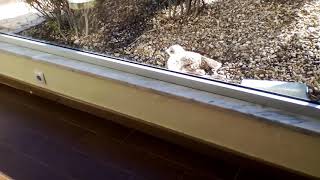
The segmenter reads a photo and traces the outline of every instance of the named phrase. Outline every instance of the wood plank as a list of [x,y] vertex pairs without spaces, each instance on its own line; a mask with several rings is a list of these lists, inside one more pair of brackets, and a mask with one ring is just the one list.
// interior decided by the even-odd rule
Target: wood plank
[[183,147],[169,143],[161,139],[150,136],[140,132],[135,132],[126,139],[125,143],[133,146],[140,149],[146,153],[149,153],[172,162],[186,169],[186,177],[193,177],[198,176],[204,179],[210,179],[208,178],[217,179],[219,178],[224,179],[233,179],[239,167],[236,165],[228,163],[227,162],[217,158],[214,159],[202,154],[193,152]]
[[114,138],[120,141],[128,135],[133,130],[122,126],[112,122],[68,107],[34,96],[6,87],[0,85],[0,112],[2,112],[2,116],[7,115],[11,122],[17,120],[18,125],[22,121],[24,121],[26,126],[45,133],[54,135],[62,141],[63,140],[72,142],[75,139],[85,133],[92,133],[99,134]]
[[113,167],[104,163],[104,162],[89,155],[78,151],[74,149],[71,145],[62,144],[58,142],[52,141],[50,137],[47,136],[45,137],[38,133],[29,129],[19,128],[14,127],[16,126],[6,126],[6,124],[0,124],[1,127],[9,130],[1,131],[0,136],[0,143],[6,144],[14,149],[27,155],[40,162],[46,164],[49,168],[68,175],[73,178],[78,179],[102,179],[105,177],[109,177],[113,179],[126,179],[132,175],[129,172],[122,169]]
[[169,161],[162,159],[139,150],[131,146],[126,143],[121,143],[108,139],[94,135],[90,134],[80,140],[81,144],[76,148],[83,152],[94,155],[98,159],[104,160],[105,162],[121,169],[125,169],[133,173],[133,177],[137,177],[143,179],[147,179],[158,180],[165,179],[167,180],[172,179],[176,179],[184,173],[185,169]]
[[11,147],[0,144],[0,170],[1,174],[0,179],[4,178],[5,179],[14,179],[33,180],[37,179],[56,180],[72,179],[73,178],[69,177],[54,170],[49,169],[46,165],[39,162],[30,157],[23,154],[12,149]]

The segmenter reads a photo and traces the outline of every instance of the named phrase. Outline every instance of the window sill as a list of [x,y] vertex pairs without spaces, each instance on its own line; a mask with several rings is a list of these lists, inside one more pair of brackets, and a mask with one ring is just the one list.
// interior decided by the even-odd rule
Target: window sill
[[[195,138],[210,144],[216,145],[242,153],[252,157],[310,175],[320,177],[320,170],[318,166],[320,162],[320,158],[311,159],[311,155],[317,156],[315,152],[320,152],[320,121],[314,118],[304,116],[269,107],[259,105],[178,85],[132,74],[66,58],[5,43],[0,43],[0,74],[7,76],[51,90],[66,96],[90,103],[100,107],[109,109],[136,118],[147,121],[146,122],[172,130],[190,137]],[[141,103],[150,103],[145,107],[156,108],[147,110],[153,112],[133,112],[134,108],[130,112],[120,108],[121,104],[115,105],[108,107],[103,95],[103,90],[88,90],[88,92],[96,93],[95,98],[81,99],[83,95],[79,92],[65,90],[64,82],[58,82],[62,79],[50,77],[62,69],[70,73],[77,74],[77,77],[84,77],[94,79],[99,79],[99,82],[106,81],[135,89],[135,92],[142,91],[154,98],[149,101],[141,100]],[[32,67],[36,70],[50,71],[48,78],[48,85],[37,84],[33,77],[33,72],[29,72],[30,77],[25,77],[26,74],[16,75],[17,71],[14,67],[24,67],[29,61],[35,63]],[[196,116],[187,121],[187,119],[178,119],[166,122],[156,120],[148,119],[148,117],[159,116],[163,113],[168,113],[171,115],[163,115],[164,117],[177,118],[186,117],[178,113],[185,113],[182,108],[191,106],[195,108],[185,110],[190,112],[190,115],[199,115],[199,123]],[[177,111],[167,111],[166,105],[174,101],[179,101],[181,108],[177,107]],[[290,149],[278,149],[281,148],[298,148],[302,145],[306,146],[300,148],[301,152],[294,152]],[[310,155],[302,162],[296,162],[298,158],[303,158],[305,153]],[[208,111],[216,113],[216,117],[209,117]],[[286,142],[284,137],[291,138],[290,142]],[[233,133],[229,139],[224,133],[228,134]],[[284,131],[289,132],[290,136],[284,135]],[[124,99],[119,99],[119,103],[125,101]],[[218,127],[226,129],[218,131]],[[307,138],[299,142],[299,138]],[[254,127],[258,129],[252,129],[252,134],[249,130]],[[270,149],[262,150],[266,147],[270,147]],[[249,136],[258,136],[253,139]],[[113,93],[118,93],[115,88]],[[79,86],[86,88],[84,84]],[[298,136],[302,136],[296,139],[292,139]],[[19,61],[20,65],[15,66]],[[259,131],[261,134],[254,134]],[[207,112],[202,112],[204,108]],[[208,121],[203,121],[206,117]],[[282,158],[278,156],[288,156]],[[127,98],[132,97],[128,94]],[[204,118],[200,117],[203,113]],[[67,79],[72,77],[64,77]],[[208,124],[200,124],[205,122]],[[196,125],[198,127],[190,127]],[[51,80],[54,81],[51,85]]]
[[7,52],[17,55],[33,59],[32,60],[59,66],[62,68],[66,68],[72,71],[75,71],[100,78],[103,78],[115,81],[138,88],[142,88],[146,90],[150,90],[156,93],[199,103],[210,106],[217,107],[245,114],[256,118],[263,121],[273,123],[298,130],[307,134],[312,133],[310,134],[320,135],[320,121],[312,118],[284,111],[236,99],[210,93],[203,91],[190,88],[166,82],[140,76],[91,64],[65,58],[20,47],[4,43],[0,43],[0,51]]

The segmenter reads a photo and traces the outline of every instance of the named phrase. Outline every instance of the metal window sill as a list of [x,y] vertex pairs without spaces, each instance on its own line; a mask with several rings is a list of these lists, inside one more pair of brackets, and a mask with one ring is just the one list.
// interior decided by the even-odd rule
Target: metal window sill
[[295,129],[308,134],[320,135],[320,119],[304,116],[281,110],[232,98],[182,86],[162,81],[136,75],[100,66],[53,55],[5,43],[0,43],[0,50],[9,53],[30,58],[35,61],[56,65],[62,68],[66,68],[72,71],[75,71],[97,77],[98,78],[103,78],[116,81],[128,85],[147,90],[151,90],[155,93],[174,97],[175,98],[181,98],[185,100],[200,103],[209,106],[222,108],[228,110],[235,111],[247,115],[255,117],[259,120]]

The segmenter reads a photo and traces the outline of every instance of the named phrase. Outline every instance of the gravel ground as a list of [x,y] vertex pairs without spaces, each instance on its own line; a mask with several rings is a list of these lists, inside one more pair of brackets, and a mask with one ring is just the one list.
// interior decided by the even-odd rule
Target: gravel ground
[[[61,38],[58,34],[51,30],[48,22],[24,32],[21,34],[43,39],[99,52],[106,53],[157,66],[164,67],[169,56],[163,51],[168,47],[174,44],[180,44],[188,50],[197,52],[223,63],[223,67],[219,70],[219,74],[224,75],[230,82],[240,83],[242,79],[278,80],[285,81],[303,82],[310,86],[314,96],[320,96],[320,0],[219,0],[207,5],[197,17],[180,18],[175,20],[169,19],[167,9],[157,9],[155,5],[144,0],[117,0],[118,4],[108,0],[105,5],[104,17],[101,21],[99,29],[93,30],[89,36],[78,38],[69,33],[67,41]],[[121,3],[126,5],[119,7]]]

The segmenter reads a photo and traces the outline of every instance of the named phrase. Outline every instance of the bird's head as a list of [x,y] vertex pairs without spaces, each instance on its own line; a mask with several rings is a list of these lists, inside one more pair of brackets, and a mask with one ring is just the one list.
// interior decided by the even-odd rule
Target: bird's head
[[166,51],[166,53],[167,53],[171,56],[175,56],[183,54],[185,51],[182,46],[178,45],[174,45],[170,46]]

